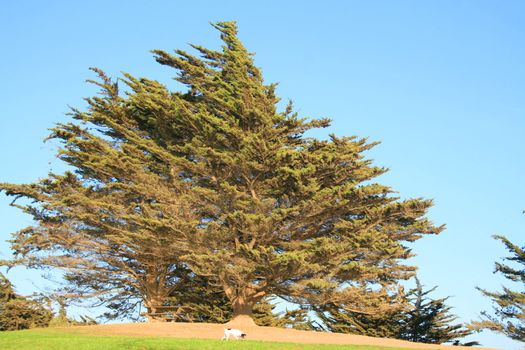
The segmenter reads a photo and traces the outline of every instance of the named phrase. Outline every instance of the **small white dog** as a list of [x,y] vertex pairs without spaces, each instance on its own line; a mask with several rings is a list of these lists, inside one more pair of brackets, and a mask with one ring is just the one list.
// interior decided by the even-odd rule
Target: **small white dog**
[[243,331],[237,329],[227,328],[228,329],[224,329],[224,335],[222,339],[220,340],[229,340],[231,336],[234,339],[245,339],[246,335],[246,333],[242,332]]

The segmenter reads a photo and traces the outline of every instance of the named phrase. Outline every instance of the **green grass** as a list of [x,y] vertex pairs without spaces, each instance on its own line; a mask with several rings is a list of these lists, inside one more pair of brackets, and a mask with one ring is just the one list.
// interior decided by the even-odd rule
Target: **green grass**
[[31,330],[8,332],[0,332],[0,350],[7,350],[187,350],[221,350],[225,349],[244,350],[395,350],[404,350],[400,348],[391,348],[372,346],[335,345],[301,344],[254,341],[229,341],[173,338],[136,337],[114,336],[94,336],[80,334],[61,329],[37,329]]

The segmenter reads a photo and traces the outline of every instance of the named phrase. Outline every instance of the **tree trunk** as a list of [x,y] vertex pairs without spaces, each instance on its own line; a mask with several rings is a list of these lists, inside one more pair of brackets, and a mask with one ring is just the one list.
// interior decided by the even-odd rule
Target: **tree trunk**
[[227,323],[227,325],[235,326],[235,328],[246,327],[257,327],[253,319],[253,306],[265,296],[265,292],[258,286],[249,286],[235,287],[231,286],[227,283],[228,279],[224,273],[221,278],[223,289],[226,295],[232,304],[233,312],[232,320]]
[[232,302],[233,314],[232,318],[227,324],[232,327],[237,328],[255,327],[256,325],[253,319],[253,307],[256,302],[253,298],[248,298],[243,295],[237,295]]
[[233,309],[233,318],[237,317],[238,316],[245,316],[252,317],[253,315],[253,307],[254,303],[253,302],[249,302],[244,298],[237,298],[233,303],[232,305]]
[[150,299],[147,299],[144,301],[147,311],[145,315],[147,319],[148,322],[164,322],[166,318],[162,315],[160,315],[160,311],[162,311],[162,302],[163,301],[158,298],[154,298]]
[[149,322],[166,322],[165,307],[165,303],[169,293],[166,287],[166,281],[165,266],[154,264],[152,265],[147,265],[146,272],[143,283],[144,289],[144,304],[147,310],[146,317]]

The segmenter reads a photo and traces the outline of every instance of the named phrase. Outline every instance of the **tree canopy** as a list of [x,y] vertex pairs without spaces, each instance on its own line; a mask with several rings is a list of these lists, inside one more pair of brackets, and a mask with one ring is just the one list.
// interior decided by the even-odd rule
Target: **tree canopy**
[[220,32],[223,45],[220,52],[192,44],[198,56],[179,50],[172,54],[159,50],[153,51],[158,62],[176,70],[176,80],[188,88],[184,91],[171,91],[159,82],[126,74],[118,81],[125,85],[125,92],[119,91],[119,85],[96,68],[101,95],[89,98],[87,111],[72,109],[73,122],[56,125],[50,137],[63,143],[58,155],[72,169],[64,174],[53,174],[33,184],[0,184],[0,190],[11,196],[29,200],[13,204],[32,216],[37,224],[15,233],[12,242],[16,262],[32,266],[49,266],[63,268],[72,294],[97,298],[123,315],[142,302],[151,318],[165,311],[185,313],[185,305],[173,300],[179,291],[190,290],[205,279],[208,290],[224,293],[232,308],[233,316],[251,316],[253,307],[265,297],[276,296],[304,305],[321,305],[329,301],[351,305],[357,311],[363,311],[395,293],[397,280],[411,278],[415,268],[403,262],[412,255],[408,244],[426,235],[441,232],[424,216],[433,201],[419,198],[400,200],[392,189],[374,181],[387,170],[373,165],[363,154],[377,144],[363,138],[331,135],[328,139],[316,139],[306,134],[331,125],[327,119],[307,119],[298,116],[290,102],[281,112],[275,84],[266,84],[250,53],[239,40],[235,22],[221,22],[213,25]]
[[102,88],[102,97],[87,98],[88,111],[73,110],[71,114],[76,123],[60,124],[53,128],[50,137],[63,143],[57,156],[73,169],[63,174],[52,174],[36,183],[24,185],[2,184],[1,188],[9,195],[31,199],[23,204],[13,204],[34,217],[36,224],[15,233],[12,244],[16,259],[11,263],[21,263],[33,267],[53,266],[64,270],[68,288],[64,291],[69,297],[90,298],[107,305],[114,311],[114,315],[126,316],[142,302],[153,317],[163,311],[167,299],[179,289],[187,289],[193,275],[179,258],[187,252],[187,235],[195,234],[200,218],[193,205],[202,194],[196,189],[189,190],[190,186],[173,173],[171,162],[174,157],[154,142],[149,135],[141,131],[133,117],[133,107],[128,99],[119,96],[118,85],[105,76],[102,71],[94,69],[101,80],[93,82]]
[[379,337],[395,338],[417,342],[438,344],[451,342],[455,339],[467,336],[472,333],[461,324],[453,324],[457,317],[450,313],[451,307],[446,304],[447,298],[432,299],[428,296],[438,287],[425,290],[417,277],[415,279],[416,286],[407,292],[400,290],[398,294],[384,301],[381,308],[377,307],[371,308],[371,312],[364,312],[354,311],[352,305],[329,303],[315,308],[318,316],[328,331]]
[[512,255],[504,259],[513,264],[509,265],[499,262],[495,262],[495,273],[500,273],[508,280],[519,286],[520,289],[516,290],[510,287],[504,286],[502,291],[498,292],[492,292],[478,287],[482,294],[490,298],[494,304],[494,313],[492,314],[486,311],[482,312],[482,320],[472,322],[471,327],[476,330],[485,329],[489,329],[504,334],[512,339],[525,342],[525,292],[523,288],[525,281],[525,249],[518,246],[513,243],[507,238],[501,235],[497,235],[493,237],[504,244],[506,248]]

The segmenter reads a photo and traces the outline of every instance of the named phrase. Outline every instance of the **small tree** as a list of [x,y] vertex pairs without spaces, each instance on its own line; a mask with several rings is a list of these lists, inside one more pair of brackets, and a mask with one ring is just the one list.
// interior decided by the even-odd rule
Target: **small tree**
[[0,273],[0,331],[20,330],[38,327],[47,327],[53,316],[52,312],[36,301],[21,296],[16,293],[11,283],[4,275]]
[[256,304],[254,305],[253,312],[253,317],[255,324],[260,326],[275,327],[285,327],[285,321],[282,317],[282,313],[275,312],[276,305],[271,302],[268,298],[264,298]]
[[318,324],[309,317],[308,310],[303,308],[298,308],[300,309],[287,310],[282,317],[285,322],[284,327],[289,328],[300,330],[314,330],[318,329]]
[[367,297],[361,297],[361,301],[366,300],[366,304],[354,302],[348,303],[342,303],[334,302],[314,307],[317,315],[322,322],[324,329],[332,332],[356,334],[377,337],[395,338],[399,336],[402,320],[404,316],[403,311],[409,308],[408,302],[403,293],[402,288],[396,293],[387,293],[384,291],[377,291],[367,290],[362,293]]
[[290,328],[302,330],[313,330],[315,329],[311,319],[309,318],[307,310],[299,308],[300,309],[287,310],[283,312],[275,312],[276,304],[273,304],[272,301],[267,298],[263,298],[260,302],[254,305],[253,312],[253,318],[256,325],[263,326],[285,328]]
[[467,336],[473,333],[460,324],[452,324],[458,317],[450,313],[451,307],[445,304],[448,298],[434,299],[428,298],[428,294],[432,293],[437,287],[434,287],[425,291],[418,278],[416,276],[416,288],[412,289],[407,295],[411,308],[404,313],[401,321],[399,338],[411,341],[437,344],[451,342],[455,339]]
[[[328,304],[317,308],[317,314],[327,329],[334,332],[349,333],[369,336],[395,338],[418,342],[439,344],[469,335],[472,333],[460,324],[452,324],[458,318],[450,313],[451,307],[445,304],[448,298],[432,299],[427,296],[437,288],[425,290],[416,276],[416,287],[405,294],[401,289],[398,294],[383,295],[384,301],[378,304],[383,306],[382,310],[377,306],[369,307],[370,312],[363,312],[363,308],[354,311],[346,304]],[[385,304],[390,306],[385,308]]]
[[525,342],[525,292],[523,288],[525,281],[525,249],[514,244],[504,236],[498,235],[493,237],[502,242],[511,254],[511,256],[504,259],[518,265],[510,266],[496,261],[494,273],[500,273],[509,280],[516,283],[522,290],[514,290],[508,287],[503,287],[503,292],[491,292],[478,287],[482,294],[492,299],[494,306],[494,316],[484,310],[481,314],[482,316],[482,321],[475,321],[471,323],[470,327],[475,330],[488,329],[501,333],[515,340]]

